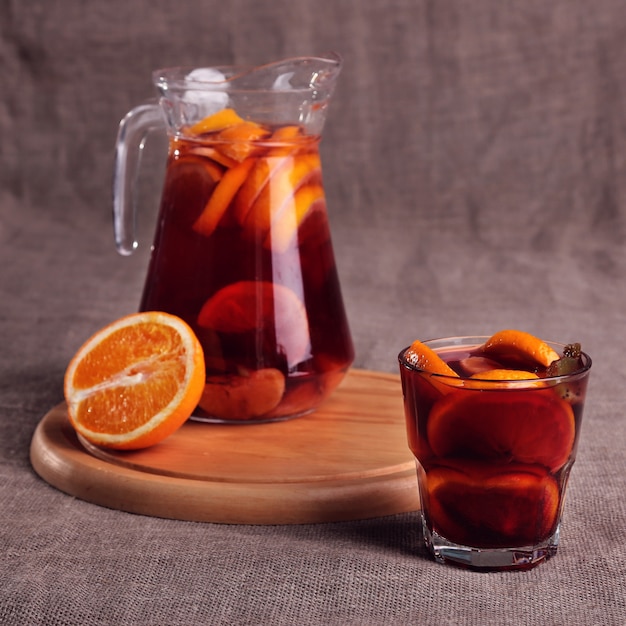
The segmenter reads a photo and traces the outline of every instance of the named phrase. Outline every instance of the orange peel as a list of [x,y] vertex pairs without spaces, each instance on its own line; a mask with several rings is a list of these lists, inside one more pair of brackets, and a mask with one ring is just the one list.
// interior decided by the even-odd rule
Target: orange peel
[[214,140],[221,143],[216,148],[225,155],[239,162],[241,162],[250,156],[258,148],[254,143],[268,136],[270,131],[262,125],[249,121],[242,121],[241,123],[227,127],[217,133]]
[[287,202],[273,220],[268,234],[264,243],[265,247],[270,248],[279,253],[285,252],[292,241],[294,241],[298,230],[305,218],[317,207],[325,207],[325,195],[322,185],[313,184],[302,186],[295,192],[292,203]]
[[433,350],[420,341],[416,339],[405,352],[404,357],[409,364],[423,371],[447,376],[459,378],[459,375]]
[[190,127],[188,130],[189,134],[198,135],[216,132],[243,122],[245,120],[239,116],[233,108],[225,108],[217,112],[204,118]]
[[213,232],[224,215],[234,198],[246,179],[256,160],[252,157],[230,169],[226,170],[209,199],[203,211],[194,223],[193,228],[196,232],[209,237]]
[[321,166],[319,154],[315,152],[286,158],[286,163],[278,169],[261,191],[247,215],[244,224],[246,228],[255,232],[267,232],[274,218],[293,197],[299,187],[306,183],[312,182],[316,176],[321,177]]
[[502,388],[515,388],[520,389],[525,388],[524,382],[526,382],[528,387],[541,387],[545,386],[545,382],[535,373],[523,370],[509,369],[494,369],[476,373],[472,375],[464,381],[464,386],[468,388],[480,389],[483,381],[488,383],[487,389]]
[[545,342],[533,335],[523,331],[507,329],[497,332],[488,339],[483,346],[482,349],[485,354],[497,356],[500,355],[513,357],[541,365],[547,367],[554,361],[559,359],[559,354]]

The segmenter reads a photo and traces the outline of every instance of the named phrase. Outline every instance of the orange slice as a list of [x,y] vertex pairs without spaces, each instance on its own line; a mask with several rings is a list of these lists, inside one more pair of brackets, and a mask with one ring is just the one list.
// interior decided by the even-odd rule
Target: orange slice
[[221,419],[242,420],[259,418],[273,410],[281,401],[285,388],[285,378],[279,370],[272,368],[267,368],[251,372],[246,375],[230,375],[214,376],[207,378],[205,389],[199,403],[201,408],[213,417]]
[[434,404],[429,415],[427,427],[427,437],[434,454],[441,458],[467,458],[488,462],[537,464],[556,472],[567,462],[575,441],[575,421],[572,407],[550,389],[540,387],[532,389],[513,389],[476,392],[472,389],[460,389],[443,397]]
[[[267,140],[269,145],[280,144],[268,150],[268,156],[285,156],[294,153],[298,148],[299,143],[306,137],[303,133],[301,127],[293,125],[278,127]],[[284,142],[286,145],[279,145]]]
[[247,158],[258,148],[254,143],[269,135],[269,131],[264,127],[254,122],[248,121],[242,121],[241,123],[225,128],[217,133],[214,140],[221,143],[216,148],[225,155],[239,162]]
[[559,358],[559,354],[546,343],[540,339],[529,333],[517,330],[504,330],[496,333],[486,341],[483,347],[483,352],[489,355],[513,358],[541,365],[546,367]]
[[288,141],[292,141],[294,139],[303,135],[301,127],[296,125],[286,125],[278,128],[273,132],[270,140],[272,143],[277,142]]
[[288,157],[288,162],[275,173],[264,187],[249,212],[244,225],[249,229],[258,232],[265,233],[269,230],[272,220],[292,198],[297,189],[304,184],[311,182],[317,177],[321,177],[321,167],[320,158],[317,152]]
[[164,188],[169,200],[173,205],[177,221],[187,229],[191,228],[202,212],[208,199],[216,188],[223,175],[223,168],[211,160],[189,153],[184,153],[177,158],[173,156],[169,159],[165,177]]
[[204,387],[205,369],[202,347],[190,327],[180,318],[161,312],[143,312],[121,318],[96,333],[79,349],[66,370],[64,388],[70,422],[79,434],[94,445],[118,449],[138,449],[158,443],[178,429],[189,417],[199,401]]
[[461,359],[458,363],[462,376],[470,376],[501,367],[501,366],[498,362],[483,356],[472,355]]
[[249,173],[237,194],[234,205],[234,213],[235,217],[240,224],[244,223],[253,205],[272,176],[281,168],[286,166],[290,161],[290,157],[280,156],[259,156]]
[[[513,387],[519,389],[530,387],[543,387],[545,384],[537,374],[523,370],[505,369],[496,368],[471,375],[464,383],[465,388],[480,389],[486,386],[480,384],[484,381],[489,381],[487,389],[506,388]],[[522,385],[523,380],[527,382],[527,385]]]
[[406,351],[404,356],[408,363],[419,369],[427,372],[459,378],[458,374],[448,366],[436,352],[418,340],[415,340]]
[[537,543],[553,532],[558,515],[559,503],[559,488],[555,480],[544,470],[532,466],[516,465],[498,467],[463,465],[459,463],[457,467],[435,467],[427,473],[427,513],[435,530],[453,542],[475,547],[506,547],[532,545]]
[[195,135],[199,135],[219,131],[231,126],[244,122],[243,118],[238,115],[234,109],[230,108],[225,108],[212,115],[206,117],[189,128],[188,133]]
[[202,145],[198,146],[195,146],[189,149],[189,153],[203,157],[207,157],[216,163],[228,168],[236,166],[238,162],[237,161],[226,156],[214,148],[207,146]]
[[323,187],[317,184],[304,185],[297,190],[293,197],[293,202],[287,202],[273,220],[268,234],[264,243],[265,247],[270,248],[279,253],[285,252],[293,241],[300,226],[306,217],[317,207],[325,207],[325,197]]
[[208,237],[211,235],[226,212],[230,204],[247,177],[255,162],[255,158],[250,158],[226,171],[219,182],[208,201],[204,209],[193,225],[195,231]]
[[504,369],[493,369],[474,374],[469,378],[475,379],[495,381],[506,381],[529,380],[534,380],[539,378],[535,373],[522,370]]
[[240,333],[255,331],[262,338],[275,341],[277,346],[285,355],[290,366],[298,363],[306,357],[310,350],[310,334],[307,314],[304,304],[294,291],[285,286],[267,281],[241,281],[225,286],[205,302],[198,316],[199,326],[224,333]]

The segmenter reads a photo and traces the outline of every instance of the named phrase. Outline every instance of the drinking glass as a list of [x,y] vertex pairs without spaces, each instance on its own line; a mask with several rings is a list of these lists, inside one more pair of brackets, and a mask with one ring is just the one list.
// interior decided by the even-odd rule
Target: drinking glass
[[[591,360],[587,354],[580,353],[580,367],[571,373],[524,380],[486,380],[437,374],[415,367],[407,357],[408,348],[399,353],[399,361],[409,446],[416,460],[424,541],[436,561],[479,569],[523,569],[532,567],[557,553],[567,481],[576,456]],[[478,354],[487,337],[467,336],[423,341],[453,368],[464,359]],[[561,354],[565,346],[547,343]]]

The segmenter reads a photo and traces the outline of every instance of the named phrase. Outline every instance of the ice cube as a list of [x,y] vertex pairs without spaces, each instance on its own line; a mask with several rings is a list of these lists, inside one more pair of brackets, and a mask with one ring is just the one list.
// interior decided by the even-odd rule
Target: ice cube
[[293,88],[291,82],[294,72],[287,72],[280,75],[276,78],[271,88],[278,91],[283,90],[289,90]]
[[229,98],[227,91],[228,85],[226,78],[222,72],[214,68],[197,68],[188,73],[184,80],[194,86],[190,89],[186,90],[184,98],[187,103],[201,106],[204,115],[209,115],[217,112],[228,106]]

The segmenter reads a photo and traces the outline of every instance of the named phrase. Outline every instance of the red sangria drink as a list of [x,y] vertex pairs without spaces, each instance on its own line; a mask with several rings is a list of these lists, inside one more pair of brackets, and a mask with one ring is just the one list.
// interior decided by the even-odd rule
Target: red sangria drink
[[489,337],[459,337],[414,343],[399,354],[409,446],[415,456],[422,509],[421,513],[425,544],[436,560],[476,569],[527,569],[554,555],[557,551],[566,485],[576,455],[591,359],[576,344],[562,345],[547,343],[523,331],[506,330]]
[[318,135],[309,134],[298,124],[272,125],[241,118],[233,109],[226,108],[199,121],[171,138],[160,214],[140,310],[163,310],[181,317],[193,328],[204,349],[206,365],[206,387],[195,416],[216,421],[266,421],[302,415],[316,408],[341,381],[354,356],[334,258],[321,173]]

